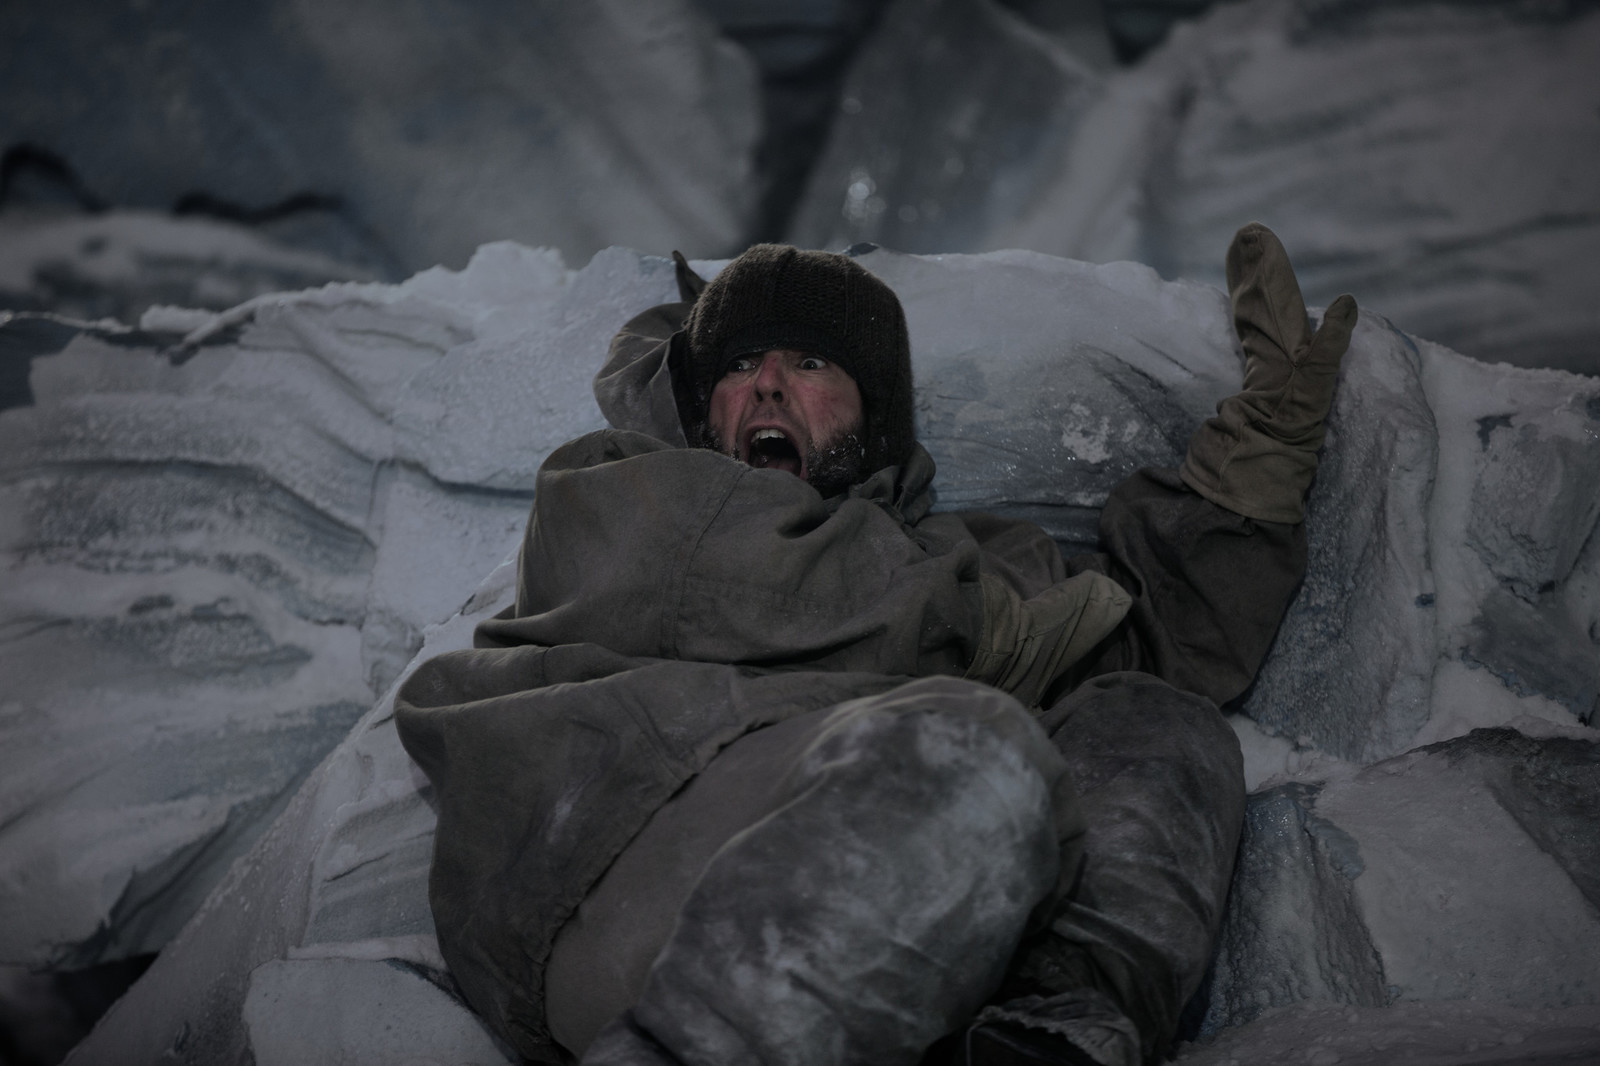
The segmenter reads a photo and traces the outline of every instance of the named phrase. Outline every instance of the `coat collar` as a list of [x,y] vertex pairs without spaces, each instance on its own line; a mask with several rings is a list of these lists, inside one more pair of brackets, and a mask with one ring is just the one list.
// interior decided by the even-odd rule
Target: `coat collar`
[[906,463],[883,468],[828,502],[831,511],[846,499],[864,499],[876,504],[905,525],[914,526],[928,514],[935,499],[931,484],[936,470],[934,461],[922,444],[916,443]]

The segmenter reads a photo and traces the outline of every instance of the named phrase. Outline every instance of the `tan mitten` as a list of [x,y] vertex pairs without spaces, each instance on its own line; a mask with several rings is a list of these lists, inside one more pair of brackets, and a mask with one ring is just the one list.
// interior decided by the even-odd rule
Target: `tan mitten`
[[1037,708],[1053,684],[1117,626],[1131,608],[1131,597],[1111,578],[1094,571],[1085,571],[1058,583],[1026,601],[997,576],[982,574],[983,620],[979,646],[965,677],[989,684],[1016,697],[1025,707]]

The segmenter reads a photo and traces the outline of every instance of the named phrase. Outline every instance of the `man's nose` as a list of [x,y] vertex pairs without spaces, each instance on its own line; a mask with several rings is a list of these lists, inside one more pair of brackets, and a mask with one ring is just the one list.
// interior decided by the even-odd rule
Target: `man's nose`
[[787,376],[782,358],[769,353],[764,355],[758,366],[754,382],[755,393],[758,400],[766,399],[776,402],[783,402]]

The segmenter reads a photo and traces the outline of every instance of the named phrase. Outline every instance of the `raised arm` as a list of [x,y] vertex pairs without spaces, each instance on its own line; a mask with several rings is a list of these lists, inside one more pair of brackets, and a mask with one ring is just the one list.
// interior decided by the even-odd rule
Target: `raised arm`
[[643,433],[670,445],[683,446],[688,442],[683,429],[684,375],[674,369],[684,359],[684,321],[707,283],[695,273],[680,253],[673,252],[680,300],[649,308],[626,323],[612,339],[607,362],[595,378],[594,391],[599,408],[613,427]]
[[1101,553],[1069,560],[1069,571],[1100,570],[1120,582],[1135,601],[1126,622],[1070,680],[1121,669],[1143,670],[1223,704],[1239,696],[1253,680],[1305,570],[1304,497],[1313,479],[1338,372],[1358,311],[1348,294],[1334,301],[1313,333],[1295,275],[1281,243],[1267,227],[1252,222],[1236,233],[1225,263],[1235,326],[1246,355],[1244,386],[1194,433],[1179,471],[1142,470],[1113,491],[1100,521]]

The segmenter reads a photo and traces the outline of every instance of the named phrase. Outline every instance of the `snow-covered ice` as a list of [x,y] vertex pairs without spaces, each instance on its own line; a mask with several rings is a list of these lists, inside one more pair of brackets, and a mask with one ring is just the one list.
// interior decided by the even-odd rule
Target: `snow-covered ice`
[[554,255],[505,244],[485,246],[467,272],[425,272],[402,286],[341,285],[261,303],[230,343],[178,348],[178,338],[21,319],[4,327],[17,344],[32,344],[31,402],[0,413],[5,582],[0,591],[0,657],[9,683],[1,717],[6,738],[0,776],[0,894],[10,919],[0,931],[0,959],[32,965],[82,965],[160,948],[277,812],[307,772],[348,730],[420,647],[422,627],[450,615],[480,577],[516,547],[537,464],[554,445],[600,422],[588,392],[589,364],[566,354],[615,328],[605,255],[578,281]]
[[79,319],[109,318],[133,323],[152,305],[178,305],[190,309],[223,309],[264,294],[311,287],[334,281],[374,280],[370,272],[321,253],[288,248],[246,225],[196,217],[174,218],[158,211],[127,210],[92,214],[54,210],[8,209],[0,213],[0,305],[16,309],[44,310]]
[[[558,442],[600,423],[588,388],[615,327],[676,290],[669,261],[614,248],[573,272],[555,255],[505,243],[483,247],[464,272],[428,271],[401,285],[347,284],[259,299],[237,315],[151,314],[145,324],[173,331],[32,331],[32,404],[2,411],[7,582],[0,592],[0,654],[14,683],[0,721],[0,888],[29,923],[5,925],[7,958],[38,962],[101,958],[167,943],[159,959],[76,1053],[76,1063],[334,1056],[348,1033],[302,1025],[308,988],[318,1011],[355,1012],[390,994],[465,1060],[483,1053],[483,1031],[447,989],[425,897],[433,818],[424,781],[400,749],[388,711],[395,681],[417,657],[468,645],[472,625],[510,601],[513,551],[537,464]],[[1510,1018],[1496,1030],[1543,1049],[1539,1017],[1584,1034],[1600,990],[1584,969],[1600,936],[1591,822],[1600,800],[1600,734],[1584,725],[1596,691],[1595,456],[1600,450],[1600,378],[1475,363],[1365,313],[1355,334],[1312,501],[1312,571],[1261,680],[1236,717],[1258,790],[1209,1007],[1210,1056],[1278,1038],[1286,1011],[1353,1010],[1409,1040],[1461,996]],[[917,257],[874,250],[860,259],[901,292],[916,348],[919,430],[940,466],[938,507],[991,509],[1038,519],[1068,548],[1085,547],[1105,493],[1136,464],[1176,461],[1190,429],[1239,384],[1241,365],[1222,292],[1129,263],[1094,265],[1025,252]]]

